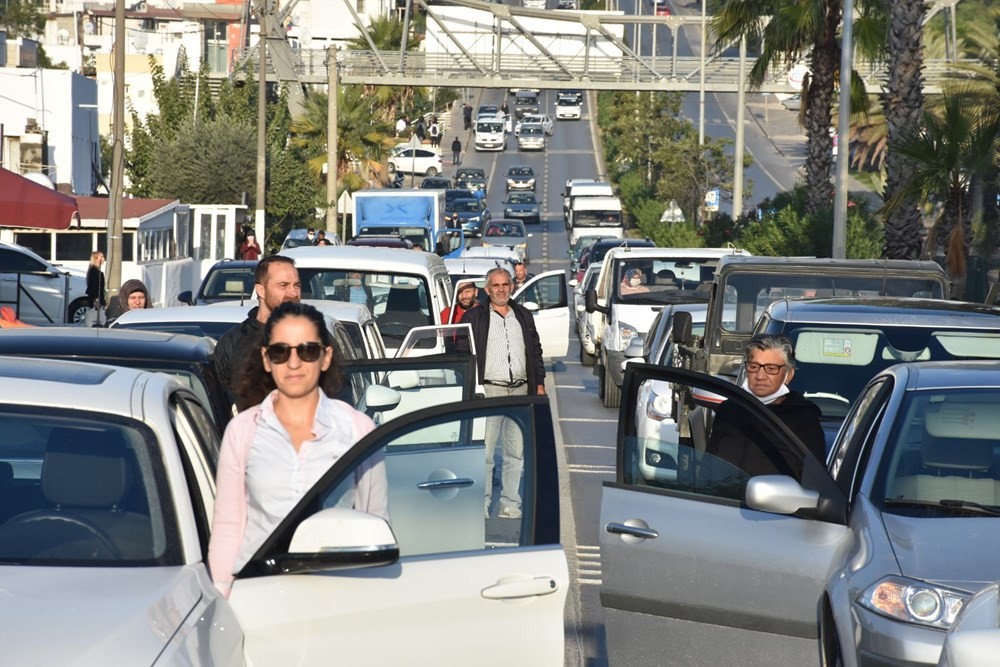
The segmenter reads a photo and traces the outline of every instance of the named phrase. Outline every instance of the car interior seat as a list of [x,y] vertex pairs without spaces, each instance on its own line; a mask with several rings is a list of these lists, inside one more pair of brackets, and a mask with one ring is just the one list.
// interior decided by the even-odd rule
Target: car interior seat
[[889,497],[934,502],[944,499],[967,500],[989,505],[1000,505],[1000,482],[990,474],[993,461],[993,439],[946,437],[925,433],[920,449],[921,469],[914,474],[898,477],[893,484]]
[[396,323],[406,325],[407,329],[418,326],[424,326],[429,324],[428,318],[422,311],[421,297],[418,288],[414,286],[398,285],[389,290],[387,298],[385,311],[379,316],[378,321],[380,327],[389,323]]
[[149,516],[128,510],[123,504],[134,480],[133,459],[120,429],[52,428],[43,461],[41,475],[42,493],[49,507],[16,515],[0,528],[0,554],[7,557],[97,560],[147,559],[152,557],[152,534]]

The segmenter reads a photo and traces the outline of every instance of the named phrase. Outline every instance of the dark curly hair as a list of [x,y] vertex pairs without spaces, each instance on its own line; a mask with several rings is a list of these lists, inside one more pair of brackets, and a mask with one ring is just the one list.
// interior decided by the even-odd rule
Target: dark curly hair
[[[284,302],[272,311],[261,332],[260,350],[270,345],[275,324],[288,317],[303,317],[311,321],[317,330],[321,342],[324,347],[334,347],[334,340],[323,315],[314,307],[307,304],[291,302]],[[257,353],[251,355],[246,361],[241,379],[236,388],[236,394],[243,401],[243,405],[259,405],[276,386],[272,376],[264,367],[262,355]],[[329,368],[320,374],[319,385],[328,397],[337,397],[342,387],[342,373],[335,351]]]

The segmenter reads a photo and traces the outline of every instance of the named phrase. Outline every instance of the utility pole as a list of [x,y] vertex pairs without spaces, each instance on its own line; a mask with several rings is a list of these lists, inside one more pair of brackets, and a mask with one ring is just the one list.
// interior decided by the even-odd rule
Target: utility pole
[[848,188],[849,133],[850,127],[850,87],[852,66],[853,0],[844,0],[843,9],[841,67],[837,142],[838,148],[836,167],[833,235],[832,244],[832,258],[837,259],[846,259],[846,227]]
[[[338,185],[337,181],[338,171],[338,101],[339,79],[336,60],[336,47],[331,45],[328,49],[327,56],[328,82],[328,115],[327,138],[327,176],[326,190],[327,206],[326,227],[327,233],[336,233],[338,217]],[[342,239],[346,244],[346,214],[345,221],[341,231]]]
[[743,213],[744,149],[745,95],[746,84],[745,80],[746,58],[746,37],[742,36],[740,41],[739,56],[738,80],[739,84],[737,98],[736,131],[734,153],[734,163],[733,210],[732,218],[735,220]]
[[108,282],[109,299],[116,296],[121,287],[122,277],[122,256],[124,172],[124,119],[125,105],[124,101],[125,89],[125,7],[124,0],[116,0],[113,59],[114,79],[112,133],[113,148],[107,238]]
[[258,79],[257,159],[256,188],[256,204],[254,222],[256,236],[266,247],[265,224],[266,166],[266,73],[267,59],[266,55],[267,33],[267,17],[270,11],[270,0],[258,0],[257,5],[257,14],[259,30],[259,41],[258,48],[259,56]]

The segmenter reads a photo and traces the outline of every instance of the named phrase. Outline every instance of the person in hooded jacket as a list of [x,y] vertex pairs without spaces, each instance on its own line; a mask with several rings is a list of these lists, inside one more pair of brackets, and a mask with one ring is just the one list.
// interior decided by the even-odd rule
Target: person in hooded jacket
[[[787,386],[795,374],[794,345],[786,335],[758,335],[746,345],[744,362],[746,377],[742,388],[752,393],[759,400],[796,435],[818,461],[825,461],[826,452],[825,439],[820,420],[821,412],[818,406]],[[801,465],[795,452],[783,452],[761,441],[754,441],[750,434],[759,432],[746,411],[723,403],[716,411],[705,452],[736,467],[750,477],[769,474],[794,474]]]
[[107,324],[114,322],[120,315],[130,310],[152,308],[152,302],[147,289],[143,282],[137,279],[129,279],[123,284],[116,297],[112,300],[107,309]]

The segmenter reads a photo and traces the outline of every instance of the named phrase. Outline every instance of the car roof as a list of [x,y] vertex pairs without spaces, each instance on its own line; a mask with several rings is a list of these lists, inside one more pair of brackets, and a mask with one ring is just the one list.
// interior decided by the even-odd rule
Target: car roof
[[[244,321],[252,309],[258,306],[257,299],[248,299],[241,303],[238,299],[205,305],[157,308],[128,311],[115,321],[129,324],[167,322],[181,323],[186,322],[230,322],[234,325]],[[360,322],[372,319],[371,313],[365,305],[331,300],[301,299],[302,303],[312,305],[335,321],[347,321]]]
[[494,258],[482,257],[458,257],[444,260],[450,275],[457,276],[483,276],[490,270],[497,267],[504,268],[510,271],[512,267],[510,263],[504,259],[499,257]]
[[747,253],[739,254],[732,253],[721,260],[716,273],[724,273],[736,269],[742,271],[758,267],[763,271],[776,267],[792,266],[812,270],[855,268],[867,270],[881,268],[909,273],[929,270],[943,274],[943,269],[935,262],[928,260],[868,259],[834,259],[830,258],[754,256]]
[[[249,269],[252,275],[252,270],[256,267],[260,260],[246,260],[224,259],[217,262],[211,267],[210,271],[214,271],[222,268],[233,269]],[[303,239],[305,235],[303,232]]]
[[[605,261],[615,258],[622,257],[661,258],[668,260],[672,258],[715,259],[725,256],[735,251],[725,248],[685,248],[643,247],[619,248],[613,247],[605,257]],[[596,242],[592,247],[596,248],[600,242]]]
[[1000,387],[1000,364],[993,360],[934,361],[912,362],[897,364],[883,371],[877,376],[888,375],[895,376],[898,380],[905,381],[907,390],[926,390],[956,388],[993,388]]
[[943,300],[896,297],[852,297],[844,298],[799,299],[786,298],[773,302],[766,311],[773,319],[789,323],[836,324],[861,327],[866,325],[916,327],[946,327],[1000,330],[1000,308],[979,304]]
[[438,266],[444,267],[442,259],[435,254],[404,249],[356,246],[303,246],[286,251],[284,255],[294,259],[299,268],[353,269],[361,271],[373,271],[399,273],[420,273]]
[[126,367],[84,363],[59,359],[1,356],[0,361],[0,403],[55,408],[64,408],[70,404],[75,410],[100,412],[133,417],[133,395],[138,383],[143,382],[143,393],[155,388],[180,387],[181,383],[169,375]]
[[0,355],[40,356],[79,359],[85,357],[116,358],[154,358],[173,361],[207,361],[211,356],[216,343],[209,338],[182,334],[114,328],[68,327],[40,327],[27,329],[5,329],[0,332]]

